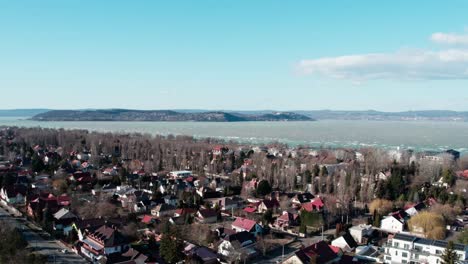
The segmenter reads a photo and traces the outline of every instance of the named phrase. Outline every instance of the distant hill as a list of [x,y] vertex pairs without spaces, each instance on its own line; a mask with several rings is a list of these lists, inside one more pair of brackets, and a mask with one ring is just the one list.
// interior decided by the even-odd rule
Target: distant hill
[[169,110],[139,110],[117,109],[110,109],[108,110],[53,110],[38,114],[32,117],[33,120],[42,121],[186,121],[209,122],[228,122],[251,121],[313,121],[313,119],[301,114],[286,112],[278,112],[266,114],[254,115],[240,114],[238,113],[217,111],[211,112],[197,112],[191,111],[181,112]]
[[0,118],[1,116],[6,117],[31,117],[44,112],[51,111],[47,109],[13,109],[11,110],[0,110]]

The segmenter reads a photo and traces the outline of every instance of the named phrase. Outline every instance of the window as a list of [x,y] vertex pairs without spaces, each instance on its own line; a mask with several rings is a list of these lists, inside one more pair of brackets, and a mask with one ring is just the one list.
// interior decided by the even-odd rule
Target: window
[[441,250],[436,250],[436,254],[438,255],[442,254]]
[[402,260],[402,263],[407,263],[407,261],[406,260]]
[[408,257],[408,254],[405,252],[403,252],[402,255],[402,257]]
[[394,242],[394,247],[399,247],[399,243],[398,242]]
[[391,260],[391,256],[386,256],[386,260]]
[[404,244],[404,249],[409,249],[409,244]]

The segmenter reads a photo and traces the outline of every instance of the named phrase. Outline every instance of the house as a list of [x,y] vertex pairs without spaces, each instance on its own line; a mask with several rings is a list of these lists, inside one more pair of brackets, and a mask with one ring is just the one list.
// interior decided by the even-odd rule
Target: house
[[325,264],[336,263],[340,260],[340,256],[324,241],[321,241],[299,250],[295,252],[295,254],[290,257],[283,262],[283,264],[303,264],[316,263]]
[[115,253],[120,253],[128,249],[128,244],[125,238],[114,226],[110,226],[106,224],[93,231],[89,230],[86,230],[84,236],[80,241],[80,250],[81,254],[93,262],[99,261],[103,257]]
[[197,263],[208,264],[217,264],[218,262],[218,258],[217,254],[208,248],[204,247],[195,247],[190,251],[189,255],[194,259],[198,261]]
[[367,245],[365,246],[357,247],[356,250],[355,257],[359,260],[363,262],[374,263],[382,263],[383,261],[383,254],[380,252],[379,248],[371,245]]
[[309,212],[317,211],[321,211],[324,206],[324,204],[320,197],[319,197],[312,199],[310,202],[301,204],[301,208]]
[[276,221],[275,225],[278,227],[285,229],[291,226],[297,226],[299,223],[299,217],[297,213],[292,213],[285,211],[284,211],[282,215],[276,219]]
[[393,213],[381,220],[381,224],[380,228],[387,232],[396,233],[401,232],[405,230],[406,222],[407,217],[408,219],[408,215],[405,211],[401,210],[394,213]]
[[73,229],[72,225],[73,223],[77,218],[77,216],[67,209],[66,208],[62,208],[57,212],[53,215],[54,219],[53,225],[53,229],[57,231],[62,231],[64,235],[68,235],[71,230]]
[[198,211],[192,208],[181,208],[174,211],[174,217],[179,217],[188,215],[190,216],[194,216],[197,212]]
[[151,210],[151,215],[158,217],[168,216],[172,216],[173,215],[176,208],[172,205],[164,203],[165,204],[160,204],[155,207]]
[[[387,243],[383,246],[384,252],[384,263],[419,263],[438,264],[442,263],[441,256],[449,243],[446,241],[426,239],[404,234],[396,234],[388,239]],[[454,249],[461,263],[466,263],[468,260],[468,245],[460,244],[454,244]]]
[[201,187],[195,191],[201,197],[205,199],[221,198],[221,193],[211,188],[207,187]]
[[182,178],[186,178],[192,176],[192,171],[182,170],[184,171],[173,171],[169,172],[169,177],[170,177],[174,179]]
[[234,231],[240,232],[244,231],[249,232],[257,236],[257,235],[262,233],[263,231],[262,227],[253,220],[248,219],[239,217],[237,217],[231,226]]
[[199,209],[196,215],[197,222],[198,221],[201,223],[213,223],[217,222],[217,217],[218,215],[216,211],[212,209]]
[[165,203],[170,205],[175,206],[177,205],[177,201],[178,201],[176,196],[171,195],[167,195],[163,197]]
[[358,246],[356,242],[352,236],[348,233],[345,233],[344,235],[335,239],[331,242],[331,245],[339,248],[344,252],[351,252]]
[[73,229],[77,232],[79,240],[80,240],[84,239],[86,232],[89,232],[97,229],[106,224],[118,228],[122,226],[123,224],[122,219],[118,218],[114,219],[94,218],[90,219],[77,219],[72,225]]
[[211,203],[212,208],[216,207],[217,206],[220,210],[225,211],[226,211],[239,208],[238,207],[238,203],[234,199],[227,197],[220,197],[222,198],[217,198],[205,199],[206,202],[207,200],[210,204]]
[[151,224],[155,222],[155,219],[150,215],[144,215],[142,218],[141,223],[143,223],[147,225]]
[[349,228],[350,235],[352,236],[355,241],[359,244],[367,243],[369,237],[371,237],[374,231],[372,225],[366,225],[360,224],[362,225],[353,226]]
[[102,258],[103,259],[99,262],[101,263],[111,264],[137,264],[152,263],[150,257],[149,257],[144,254],[133,248],[130,248],[124,252],[119,252],[110,254]]
[[306,193],[301,193],[297,194],[291,199],[291,203],[298,205],[305,203],[309,203],[315,197],[309,192],[304,192]]
[[5,186],[0,189],[0,198],[7,203],[10,204],[24,205],[26,202],[26,197],[27,187],[23,185],[15,185],[13,186]]
[[274,213],[279,206],[280,206],[278,200],[274,199],[263,199],[259,204],[257,208],[257,211],[260,213],[264,213],[269,210],[270,210]]
[[244,259],[242,260],[248,259],[256,255],[257,253],[254,247],[256,243],[255,236],[249,232],[243,231],[237,233],[226,236],[218,246],[218,254],[219,254],[227,258],[237,259],[239,260]]
[[420,203],[410,206],[406,208],[405,212],[411,217],[417,214],[421,211],[425,209],[426,209],[426,207],[425,203],[421,202]]

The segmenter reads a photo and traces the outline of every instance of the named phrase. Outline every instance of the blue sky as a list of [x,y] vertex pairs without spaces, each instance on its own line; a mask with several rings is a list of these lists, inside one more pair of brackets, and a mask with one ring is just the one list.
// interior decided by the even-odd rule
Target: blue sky
[[468,1],[253,1],[249,0],[175,1],[96,1],[76,0],[6,1],[0,0],[0,90],[4,98],[0,108],[119,108],[156,109],[194,108],[203,109],[272,109],[283,110],[306,109],[336,109],[357,110],[372,109],[390,111],[425,109],[468,110]]

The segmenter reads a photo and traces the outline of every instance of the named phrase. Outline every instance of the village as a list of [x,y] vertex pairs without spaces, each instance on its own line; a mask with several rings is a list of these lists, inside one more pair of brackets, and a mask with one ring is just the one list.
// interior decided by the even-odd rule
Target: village
[[[255,146],[218,142],[187,143],[190,139],[160,138],[159,142],[169,142],[166,148],[138,135],[128,136],[135,144],[126,146],[118,135],[104,135],[79,132],[80,138],[68,131],[42,131],[39,136],[34,129],[6,128],[0,129],[0,204],[5,218],[21,223],[20,233],[32,226],[44,240],[58,243],[57,255],[62,255],[64,264],[69,257],[85,263],[233,263],[442,263],[446,257],[456,257],[458,263],[468,263],[468,219],[467,208],[468,168],[464,167],[460,153],[454,150],[418,153],[405,150],[378,150],[385,158],[362,150],[336,149],[290,148],[278,144]],[[140,142],[158,147],[158,151],[140,149],[132,152]],[[47,263],[58,262],[48,250]],[[182,151],[179,144],[197,144]],[[29,247],[34,251],[34,242]]]

